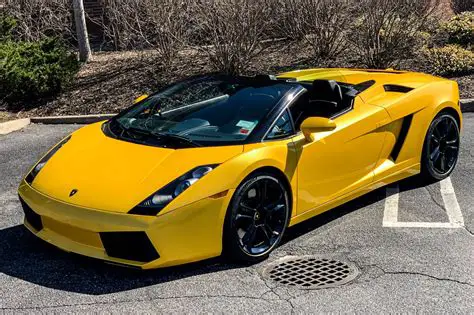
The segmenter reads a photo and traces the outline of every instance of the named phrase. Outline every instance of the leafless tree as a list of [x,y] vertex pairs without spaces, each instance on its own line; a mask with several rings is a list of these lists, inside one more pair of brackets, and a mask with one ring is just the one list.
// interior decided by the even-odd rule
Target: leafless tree
[[347,0],[286,0],[281,3],[283,10],[282,15],[283,19],[280,25],[281,30],[289,37],[306,42],[312,47],[315,57],[324,59],[336,57],[347,49],[346,33],[351,26],[353,20],[353,16],[350,8],[353,1]]
[[36,41],[46,36],[58,36],[64,38],[74,38],[75,36],[73,27],[72,8],[70,0],[6,0],[3,9],[5,13],[14,17],[17,21],[17,26],[15,30],[17,37],[29,41]]
[[202,46],[198,46],[198,49],[207,55],[212,66],[215,70],[231,74],[240,73],[246,69],[251,61],[263,51],[264,47],[262,41],[272,18],[275,18],[272,14],[276,1],[268,0],[200,0],[195,3],[195,26],[202,34],[206,34],[206,41],[207,45]]
[[350,37],[353,48],[360,57],[360,61],[368,67],[377,68],[384,68],[396,65],[399,60],[409,58],[418,47],[419,32],[423,30],[430,23],[430,19],[438,6],[439,0],[361,0],[359,4],[360,11],[358,20],[356,24],[353,28]]
[[189,18],[188,13],[189,7],[187,1],[183,0],[179,1],[171,0],[104,0],[105,9],[104,20],[103,20],[105,35],[113,40],[114,46],[118,49],[130,49],[153,48],[157,50],[164,64],[169,64],[174,59],[179,51],[184,45],[188,34]]
[[78,42],[79,56],[79,60],[83,62],[88,62],[92,55],[91,51],[86,23],[86,20],[83,0],[73,0],[74,17],[75,19],[76,31]]

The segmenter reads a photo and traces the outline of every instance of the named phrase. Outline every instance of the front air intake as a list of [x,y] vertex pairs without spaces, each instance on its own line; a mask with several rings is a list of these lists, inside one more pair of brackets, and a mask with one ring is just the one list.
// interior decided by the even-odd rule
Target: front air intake
[[108,256],[123,259],[141,262],[149,262],[157,259],[160,257],[158,253],[147,236],[145,232],[101,232],[100,235],[101,240]]
[[21,197],[19,197],[24,213],[25,217],[25,220],[37,231],[43,230],[43,226],[41,216],[36,213],[31,209]]

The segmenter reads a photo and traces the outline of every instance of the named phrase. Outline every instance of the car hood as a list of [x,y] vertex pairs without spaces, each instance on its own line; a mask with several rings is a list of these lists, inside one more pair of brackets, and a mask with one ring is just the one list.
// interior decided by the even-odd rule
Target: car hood
[[[36,177],[33,183],[33,187],[45,195],[64,202],[88,208],[125,213],[162,187],[197,166],[212,164],[220,164],[243,152],[243,145],[230,146],[175,149],[162,148],[137,144],[115,139],[105,136],[101,129],[102,123],[97,123],[83,128],[75,132],[67,143],[53,155]],[[78,191],[70,197],[72,190]]]

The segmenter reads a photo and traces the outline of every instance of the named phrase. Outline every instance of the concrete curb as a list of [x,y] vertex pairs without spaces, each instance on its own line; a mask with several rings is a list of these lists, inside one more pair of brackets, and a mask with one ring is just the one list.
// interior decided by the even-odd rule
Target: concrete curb
[[105,120],[110,119],[117,114],[99,114],[97,115],[83,115],[61,116],[37,117],[31,118],[31,123],[46,124],[88,124]]
[[[115,116],[117,114],[99,114],[97,115],[88,115],[66,116],[61,116],[39,117],[35,117],[31,118],[31,123],[52,124],[87,124],[109,119]],[[462,99],[461,102],[461,106],[462,112],[474,112],[474,99]]]
[[0,135],[5,135],[18,130],[22,129],[31,123],[29,118],[25,118],[23,119],[19,119],[2,123],[0,123]]
[[474,99],[465,99],[461,100],[461,108],[462,112],[474,112]]
[[[36,117],[21,119],[0,123],[0,135],[4,135],[21,129],[25,127],[31,123],[46,124],[88,124],[110,119],[117,114],[98,114],[96,115],[82,115],[60,116]],[[470,112],[474,112],[474,99],[462,99],[461,102],[461,110],[465,113]]]

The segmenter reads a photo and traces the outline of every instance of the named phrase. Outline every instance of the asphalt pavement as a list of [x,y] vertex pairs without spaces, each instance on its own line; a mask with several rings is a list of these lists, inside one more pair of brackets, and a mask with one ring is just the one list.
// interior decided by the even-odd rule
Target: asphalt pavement
[[[447,182],[424,185],[414,178],[378,190],[301,224],[289,229],[283,243],[265,262],[250,266],[232,265],[218,258],[185,266],[149,271],[139,271],[110,265],[94,260],[63,252],[37,239],[21,225],[23,217],[16,191],[21,178],[33,163],[51,146],[80,125],[31,125],[22,130],[0,137],[0,313],[24,312],[118,312],[227,313],[273,313],[368,312],[372,313],[389,312],[472,313],[474,309],[474,160],[474,113],[466,113],[459,164]],[[284,286],[263,278],[262,271],[269,263],[289,255],[314,255],[352,262],[360,269],[360,275],[353,281],[339,287],[315,290],[302,290]],[[460,220],[459,213],[464,224],[448,224],[454,220]]]

